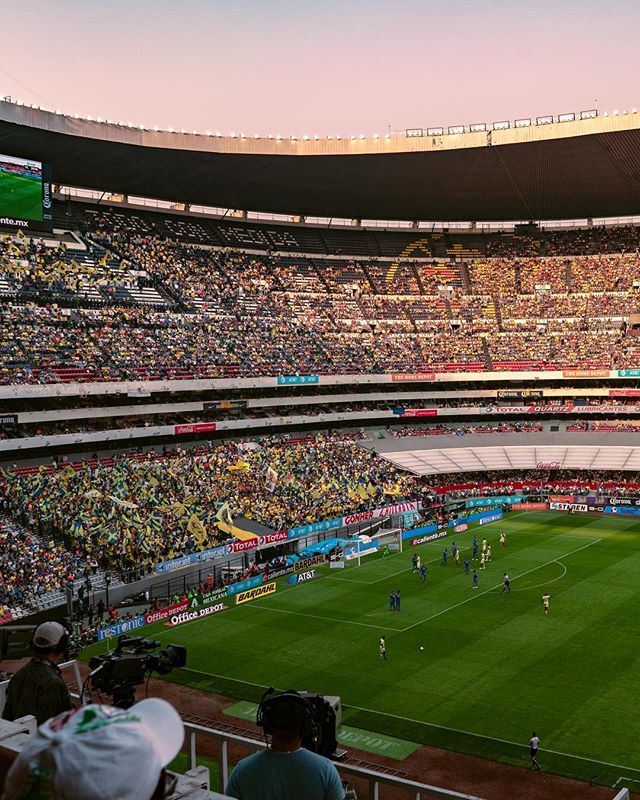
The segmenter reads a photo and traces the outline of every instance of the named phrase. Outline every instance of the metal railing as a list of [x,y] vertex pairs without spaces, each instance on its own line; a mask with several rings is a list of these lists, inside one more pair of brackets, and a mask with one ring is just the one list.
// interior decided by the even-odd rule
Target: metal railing
[[[384,787],[404,790],[410,800],[421,800],[425,798],[440,798],[444,800],[483,800],[479,797],[421,783],[397,776],[386,774],[364,767],[338,762],[334,762],[342,779],[356,779],[367,784],[369,800],[382,800]],[[216,741],[219,770],[218,775],[218,791],[223,792],[229,777],[229,745],[240,746],[253,752],[266,749],[267,745],[262,741],[196,724],[184,722],[188,745],[189,770],[197,766],[197,751],[196,740],[199,735]]]

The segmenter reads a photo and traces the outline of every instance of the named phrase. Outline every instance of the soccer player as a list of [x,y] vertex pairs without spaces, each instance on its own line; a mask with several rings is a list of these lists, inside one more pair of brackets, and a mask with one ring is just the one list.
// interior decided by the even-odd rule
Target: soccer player
[[418,563],[418,557],[416,553],[414,553],[412,559],[412,572],[415,574],[418,570],[417,561]]
[[442,565],[446,567],[447,565],[448,553],[448,549],[446,546],[443,551],[442,561]]
[[419,572],[421,565],[421,558],[419,554],[417,557],[416,567],[416,571]]
[[486,557],[484,552],[481,553],[480,562],[480,569],[485,569],[486,567],[485,563],[486,559]]
[[394,613],[395,609],[395,592],[392,591],[389,596],[389,611]]
[[487,562],[492,560],[492,554],[491,545],[488,545],[487,550],[486,560]]
[[470,562],[468,558],[464,561],[464,567],[465,575],[469,575],[470,569]]
[[487,542],[486,538],[483,538],[482,543],[482,553],[485,553],[486,555],[487,546]]
[[474,568],[472,578],[472,588],[474,589],[478,588],[478,578],[476,570]]
[[452,555],[455,560],[455,556],[457,549],[457,547],[454,540],[451,545]]
[[530,755],[532,763],[531,769],[536,770],[540,770],[537,759],[537,754],[539,746],[539,736],[538,738],[535,731],[534,731],[531,738],[529,743],[530,747]]
[[423,564],[420,569],[420,579],[422,583],[426,583],[427,573],[427,569],[426,564]]
[[386,646],[385,637],[381,636],[379,644],[380,660],[385,662],[387,659],[386,650]]
[[473,550],[473,560],[477,560],[478,554],[478,545],[477,536],[475,535],[474,534],[472,546]]
[[458,548],[457,547],[453,555],[454,559],[455,566],[459,566],[460,560],[460,552]]
[[504,548],[505,544],[506,536],[504,530],[500,532],[499,540],[500,548]]
[[542,596],[542,600],[544,612],[545,615],[548,615],[549,611],[549,608],[550,594],[546,593]]
[[505,571],[503,579],[503,593],[506,592],[511,592],[510,585],[510,580],[508,575]]
[[395,593],[395,598],[396,611],[399,612],[400,610],[400,591],[398,588]]

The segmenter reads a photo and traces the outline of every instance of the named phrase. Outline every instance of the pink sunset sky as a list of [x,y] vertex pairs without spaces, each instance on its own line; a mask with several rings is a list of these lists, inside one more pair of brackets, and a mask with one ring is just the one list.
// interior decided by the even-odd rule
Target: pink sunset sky
[[179,129],[289,135],[370,134],[415,127],[466,124],[599,108],[610,111],[640,106],[639,64],[640,3],[635,0],[612,0],[606,3],[589,0],[376,0],[326,0],[322,2],[270,0],[3,0],[0,10],[4,21],[0,57],[0,94],[72,113]]

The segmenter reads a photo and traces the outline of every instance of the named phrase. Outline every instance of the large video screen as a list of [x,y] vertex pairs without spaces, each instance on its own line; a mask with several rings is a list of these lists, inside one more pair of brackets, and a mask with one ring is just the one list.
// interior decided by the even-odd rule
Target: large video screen
[[52,226],[51,176],[49,165],[35,160],[0,154],[0,225],[22,229],[50,230]]

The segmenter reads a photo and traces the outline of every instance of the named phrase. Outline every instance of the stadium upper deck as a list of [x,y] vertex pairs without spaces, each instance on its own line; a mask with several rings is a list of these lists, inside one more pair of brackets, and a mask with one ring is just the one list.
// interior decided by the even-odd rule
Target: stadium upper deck
[[524,220],[592,218],[630,215],[640,212],[640,117],[635,113],[531,126],[444,134],[443,129],[427,129],[427,135],[305,140],[167,132],[129,124],[108,124],[2,101],[0,105],[0,150],[54,164],[55,182],[180,202],[277,213],[363,219],[432,220]]

